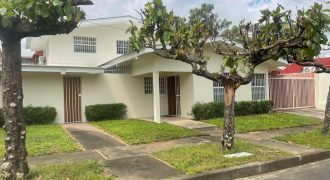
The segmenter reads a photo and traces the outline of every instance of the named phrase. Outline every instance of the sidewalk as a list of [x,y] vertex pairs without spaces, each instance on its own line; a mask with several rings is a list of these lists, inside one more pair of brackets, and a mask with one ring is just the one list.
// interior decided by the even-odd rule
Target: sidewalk
[[112,136],[93,126],[85,123],[79,124],[66,125],[62,126],[87,150],[93,150],[103,157],[105,167],[110,169],[113,173],[117,175],[119,179],[131,180],[148,179],[164,179],[176,176],[180,174],[175,169],[149,155],[153,152],[164,149],[169,148],[182,146],[188,144],[192,144],[204,142],[205,140],[198,138],[189,138],[181,139],[160,143],[147,144],[147,145],[130,146],[126,145],[117,138]]
[[[222,135],[222,130],[218,128],[202,122],[195,123],[191,126],[185,119],[172,123],[183,127],[187,126],[210,136],[185,138],[162,142],[141,145],[129,146],[122,142],[117,138],[108,134],[101,130],[89,124],[85,123],[81,124],[63,125],[70,135],[81,144],[85,151],[76,153],[29,158],[29,163],[34,165],[39,164],[55,163],[65,161],[75,161],[92,159],[102,161],[105,166],[118,176],[118,179],[130,179],[134,180],[143,179],[171,179],[169,178],[180,179],[187,176],[178,172],[172,167],[166,163],[154,158],[151,153],[172,148],[184,146],[191,144],[197,144],[213,142],[219,142]],[[255,144],[261,145],[288,152],[297,155],[307,155],[322,152],[320,149],[315,149],[303,146],[281,142],[271,139],[274,137],[289,134],[295,132],[301,132],[319,128],[319,126],[310,126],[308,127],[302,127],[265,131],[236,134],[236,138],[245,140]],[[229,170],[235,169],[242,170],[239,166]],[[297,158],[294,163],[298,164],[300,163]],[[217,170],[218,173],[227,170]],[[259,169],[262,164],[258,163]],[[205,177],[200,174],[196,176]],[[193,176],[189,176],[191,179]],[[205,174],[210,174],[211,172]]]

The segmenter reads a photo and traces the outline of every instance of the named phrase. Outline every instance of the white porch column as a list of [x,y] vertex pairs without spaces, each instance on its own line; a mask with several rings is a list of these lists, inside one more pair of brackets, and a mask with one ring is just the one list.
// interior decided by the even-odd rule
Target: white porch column
[[153,71],[153,98],[154,114],[154,122],[159,123],[161,123],[160,112],[160,100],[159,83],[159,72],[157,71]]

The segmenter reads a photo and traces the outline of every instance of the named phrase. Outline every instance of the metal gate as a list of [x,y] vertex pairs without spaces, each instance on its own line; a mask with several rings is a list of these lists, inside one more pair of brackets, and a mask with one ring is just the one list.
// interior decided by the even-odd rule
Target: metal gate
[[270,98],[274,103],[274,109],[291,109],[298,108],[315,107],[315,82],[314,77],[281,77],[279,78],[269,78],[269,85],[270,91],[269,89]]

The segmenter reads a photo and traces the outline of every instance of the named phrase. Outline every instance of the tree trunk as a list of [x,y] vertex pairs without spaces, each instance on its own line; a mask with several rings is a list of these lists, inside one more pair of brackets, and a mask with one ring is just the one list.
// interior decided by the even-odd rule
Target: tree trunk
[[330,120],[330,86],[329,89],[327,100],[325,112],[325,114],[322,130],[322,134],[327,134],[329,132]]
[[26,158],[27,154],[25,145],[26,135],[25,122],[23,118],[23,92],[22,88],[21,65],[21,46],[20,39],[12,38],[2,42],[2,71],[3,109],[5,121],[5,125],[4,127],[6,135],[5,142],[5,151],[6,149],[4,160],[2,166],[1,164],[2,175],[4,179],[9,180],[22,179],[28,174],[29,170]]
[[235,118],[234,110],[235,94],[235,90],[234,83],[230,81],[229,81],[224,85],[225,93],[225,103],[224,122],[224,131],[222,139],[222,146],[224,150],[230,150],[234,148],[234,137],[235,131],[234,116]]

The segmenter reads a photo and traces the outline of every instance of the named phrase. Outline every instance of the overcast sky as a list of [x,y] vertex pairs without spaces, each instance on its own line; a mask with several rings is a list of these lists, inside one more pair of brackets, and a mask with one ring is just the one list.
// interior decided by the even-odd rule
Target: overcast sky
[[[233,22],[233,24],[238,24],[240,20],[244,19],[248,21],[256,21],[260,15],[260,10],[268,8],[271,9],[276,7],[278,3],[282,4],[286,9],[290,9],[294,11],[298,8],[299,9],[305,8],[311,5],[315,2],[324,2],[327,0],[163,0],[169,9],[173,9],[176,15],[184,16],[188,16],[189,10],[193,8],[198,7],[203,3],[210,3],[215,5],[215,9],[220,18],[223,19],[225,18]],[[137,11],[144,7],[143,6],[148,0],[92,0],[95,4],[92,6],[83,7],[86,12],[88,19],[103,18],[116,16],[129,15],[133,16],[138,17]],[[28,56],[32,53],[29,50],[23,50],[23,56]],[[23,41],[22,46],[25,46]]]

